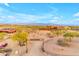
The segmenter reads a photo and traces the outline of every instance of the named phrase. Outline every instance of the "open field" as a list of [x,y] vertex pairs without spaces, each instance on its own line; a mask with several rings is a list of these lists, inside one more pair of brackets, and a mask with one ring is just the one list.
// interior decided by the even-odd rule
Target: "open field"
[[12,25],[14,24],[10,25],[6,24],[2,25],[0,23],[0,56],[49,56],[64,55],[79,55],[79,26],[42,26],[38,25],[40,26],[25,25]]

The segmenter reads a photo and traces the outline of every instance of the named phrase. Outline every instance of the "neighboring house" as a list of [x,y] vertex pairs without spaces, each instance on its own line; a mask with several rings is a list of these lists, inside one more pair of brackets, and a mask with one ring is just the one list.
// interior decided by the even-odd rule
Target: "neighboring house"
[[63,30],[64,28],[64,26],[49,26],[46,28],[41,28],[38,30]]
[[16,32],[16,30],[12,28],[2,28],[1,30],[0,28],[0,32],[12,33]]

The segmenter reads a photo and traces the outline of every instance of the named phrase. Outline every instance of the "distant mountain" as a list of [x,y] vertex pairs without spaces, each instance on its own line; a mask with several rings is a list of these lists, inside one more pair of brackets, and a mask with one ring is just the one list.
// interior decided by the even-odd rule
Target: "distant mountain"
[[79,26],[79,25],[73,24],[69,25],[71,24],[59,24],[47,23],[18,23],[18,25],[30,25],[37,26],[35,25],[40,26]]
[[[73,24],[72,25],[66,24],[59,24],[47,23],[16,23],[12,24],[11,22],[12,25],[28,25],[32,26],[30,25],[35,26],[79,26],[79,25]],[[8,24],[2,24],[4,23],[0,24],[1,25],[10,25],[10,23]]]

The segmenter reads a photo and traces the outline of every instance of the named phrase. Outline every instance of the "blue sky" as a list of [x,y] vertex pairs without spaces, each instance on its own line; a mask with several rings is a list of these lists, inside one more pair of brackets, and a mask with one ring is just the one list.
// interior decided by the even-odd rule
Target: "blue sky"
[[79,4],[77,3],[34,3],[36,4],[32,3],[1,3],[0,6],[0,23],[5,24],[6,23],[10,24],[14,23],[12,24],[25,23],[23,24],[32,23],[49,23],[63,25],[79,25],[79,6],[78,8]]

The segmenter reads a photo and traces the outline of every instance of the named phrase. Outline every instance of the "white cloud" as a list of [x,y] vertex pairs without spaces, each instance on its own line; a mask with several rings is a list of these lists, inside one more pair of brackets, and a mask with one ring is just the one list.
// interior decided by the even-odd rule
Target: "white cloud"
[[62,16],[53,16],[51,21],[50,19],[50,22],[59,22],[64,20],[60,20],[64,17]]
[[60,20],[50,20],[51,23],[55,23],[59,21]]
[[53,20],[53,19],[49,21],[50,23],[62,25],[79,25],[79,18],[75,19],[69,20],[63,20],[65,19],[61,20],[63,19],[57,20]]
[[60,17],[56,16],[54,17],[52,18],[54,19],[60,19]]
[[16,23],[14,22],[21,23],[31,23],[29,22],[33,23],[31,22],[37,22],[41,21],[41,23],[43,19],[45,21],[47,19],[52,18],[53,15],[52,14],[48,14],[38,15],[28,14],[18,13],[7,10],[3,8],[0,8],[0,24],[2,20],[3,22],[4,20],[4,24],[7,20],[7,24],[8,22],[11,23],[9,22],[13,23],[11,22]]
[[5,6],[9,7],[10,5],[8,3],[4,3]]
[[78,12],[74,14],[75,17],[79,17],[79,12]]
[[34,21],[38,21],[42,19],[44,20],[52,16],[46,15],[37,15],[27,14],[17,13],[15,14],[16,18],[25,20],[26,21],[31,21],[29,22]]
[[[77,18],[78,19],[69,20],[65,20],[61,19],[64,17],[60,15],[58,16],[59,15],[50,14],[52,13],[39,15],[28,14],[18,13],[10,11],[6,9],[0,7],[0,23],[4,23],[2,22],[7,23],[34,23],[39,22],[43,23],[44,21],[48,23],[59,24],[79,24],[79,19]],[[78,16],[78,15],[79,14],[75,15]]]
[[[4,20],[4,21],[16,23],[15,22],[18,22],[21,23],[22,22],[22,23],[24,22],[24,23],[28,23],[28,22],[42,22],[43,21],[44,22],[44,21],[48,23],[48,20],[47,19],[51,20],[50,19],[53,19],[54,18],[54,19],[57,19],[60,18],[60,16],[56,16],[53,14],[51,13],[42,14],[42,15],[35,15],[35,14],[24,14],[24,13],[18,13],[8,10],[7,9],[0,7],[0,22],[1,20]],[[8,3],[4,3],[6,6],[9,7],[9,4]],[[55,8],[52,9],[55,10]],[[1,22],[0,23],[1,23]]]

